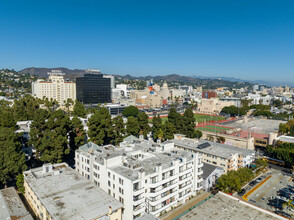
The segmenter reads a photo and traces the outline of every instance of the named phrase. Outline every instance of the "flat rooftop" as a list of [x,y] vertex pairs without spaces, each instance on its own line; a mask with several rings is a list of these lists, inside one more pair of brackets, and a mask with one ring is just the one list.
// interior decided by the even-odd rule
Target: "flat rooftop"
[[91,142],[88,143],[80,147],[77,151],[83,155],[87,155],[90,153],[95,155],[95,162],[104,165],[104,159],[111,159],[116,158],[121,161],[121,163],[108,168],[115,172],[133,181],[139,179],[139,172],[143,172],[147,175],[157,172],[155,169],[157,166],[161,166],[163,170],[168,169],[173,161],[180,160],[183,158],[188,162],[193,160],[193,153],[180,149],[172,147],[166,147],[164,150],[163,147],[172,142],[169,141],[161,143],[163,144],[158,144],[150,140],[141,140],[132,136],[125,138],[125,142],[121,143],[120,147],[116,147],[111,145],[99,146]]
[[213,197],[209,199],[197,207],[193,209],[183,216],[178,219],[183,220],[187,220],[194,219],[201,220],[220,219],[241,220],[245,220],[260,219],[265,220],[282,219],[273,213],[273,215],[268,214],[266,211],[262,211],[255,207],[247,205],[245,202],[236,200],[228,196],[218,193]]
[[0,219],[7,220],[24,219],[29,220],[33,220],[32,216],[30,214],[26,209],[16,191],[13,187],[9,187],[9,188],[1,190],[0,193]]
[[280,123],[287,123],[284,121],[280,120],[262,119],[253,117],[248,119],[247,122],[243,120],[239,120],[232,122],[225,123],[225,125],[231,127],[236,128],[240,128],[244,131],[247,131],[255,133],[264,134],[268,134],[272,132],[276,132],[280,129],[279,128]]
[[[254,151],[247,149],[234,147],[234,146],[218,143],[213,142],[205,140],[201,140],[197,141],[187,139],[177,140],[179,139],[175,139],[171,141],[174,142],[175,146],[183,147],[187,149],[194,150],[200,152],[217,156],[223,158],[230,159],[232,155],[239,154],[243,156],[243,157],[250,156],[254,155]],[[206,145],[206,147],[202,148],[203,145]]]
[[46,208],[49,214],[55,219],[69,219],[73,220],[94,219],[104,216],[109,212],[109,206],[111,206],[113,212],[123,207],[123,205],[87,179],[81,176],[75,171],[64,163],[62,164],[58,164],[54,166],[52,171],[45,172],[42,168],[36,168],[25,172],[25,179],[34,192]]

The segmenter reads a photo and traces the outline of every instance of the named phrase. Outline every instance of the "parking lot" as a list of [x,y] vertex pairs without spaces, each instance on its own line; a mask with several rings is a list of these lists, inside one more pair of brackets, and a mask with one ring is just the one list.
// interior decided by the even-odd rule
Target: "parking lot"
[[[278,195],[278,191],[286,187],[294,187],[294,183],[292,182],[291,175],[289,175],[289,173],[282,171],[284,170],[272,168],[271,170],[261,175],[260,174],[261,180],[264,180],[267,176],[271,175],[271,177],[259,187],[248,196],[248,202],[253,204],[257,206],[268,210],[274,212],[278,210],[278,204],[273,205],[273,202]],[[253,184],[255,185],[249,186],[250,185],[245,186],[246,192],[251,191],[249,190],[255,187],[258,183]],[[294,216],[294,212],[289,210],[282,210],[289,214]],[[242,198],[241,196],[237,195],[237,197]],[[279,203],[282,200],[278,200]]]

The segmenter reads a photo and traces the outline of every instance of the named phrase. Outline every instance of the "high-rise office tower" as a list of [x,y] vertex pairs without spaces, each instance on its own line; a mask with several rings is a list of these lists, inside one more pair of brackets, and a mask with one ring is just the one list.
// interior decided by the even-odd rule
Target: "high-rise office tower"
[[110,103],[112,102],[111,93],[112,93],[112,89],[114,86],[114,77],[112,76],[106,76],[102,74],[86,74],[82,77],[79,77],[76,79],[77,99],[78,100],[85,104],[91,104],[106,103],[104,102]]

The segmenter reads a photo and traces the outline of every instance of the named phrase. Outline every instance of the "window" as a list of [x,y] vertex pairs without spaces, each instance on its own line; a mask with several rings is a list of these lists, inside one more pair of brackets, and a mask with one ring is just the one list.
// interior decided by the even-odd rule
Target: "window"
[[115,175],[113,175],[113,180],[115,180]]
[[123,179],[119,178],[119,183],[123,185]]
[[111,186],[111,184],[109,180],[108,182],[108,186]]
[[151,177],[151,183],[156,183],[157,181],[157,176],[153,177]]
[[111,195],[111,191],[112,190],[108,189],[108,194]]
[[115,189],[115,184],[113,184],[113,189]]
[[113,193],[113,197],[115,198],[115,193]]
[[108,173],[108,177],[112,176],[111,175],[109,171]]

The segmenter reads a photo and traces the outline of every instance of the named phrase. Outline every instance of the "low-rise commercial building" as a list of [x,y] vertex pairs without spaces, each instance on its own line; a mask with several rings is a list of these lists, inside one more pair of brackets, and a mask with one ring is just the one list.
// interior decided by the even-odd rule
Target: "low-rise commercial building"
[[99,146],[91,142],[80,147],[75,153],[75,163],[76,169],[81,175],[90,180],[106,192],[124,204],[123,219],[134,219],[140,216],[146,212],[158,217],[162,212],[167,211],[176,206],[188,200],[191,195],[195,195],[202,187],[202,164],[200,156],[197,152],[187,152],[183,150],[175,148],[172,142],[156,143],[150,140],[139,139],[133,136],[129,136],[117,147],[111,145],[103,146]]
[[72,168],[68,167],[66,163],[63,163],[54,165],[47,164],[42,167],[29,170],[29,171],[24,172],[24,176],[25,198],[38,219],[45,220],[62,220],[66,219],[77,220],[87,219],[103,220],[107,219],[112,220],[121,220],[123,205],[88,180],[84,178]]

